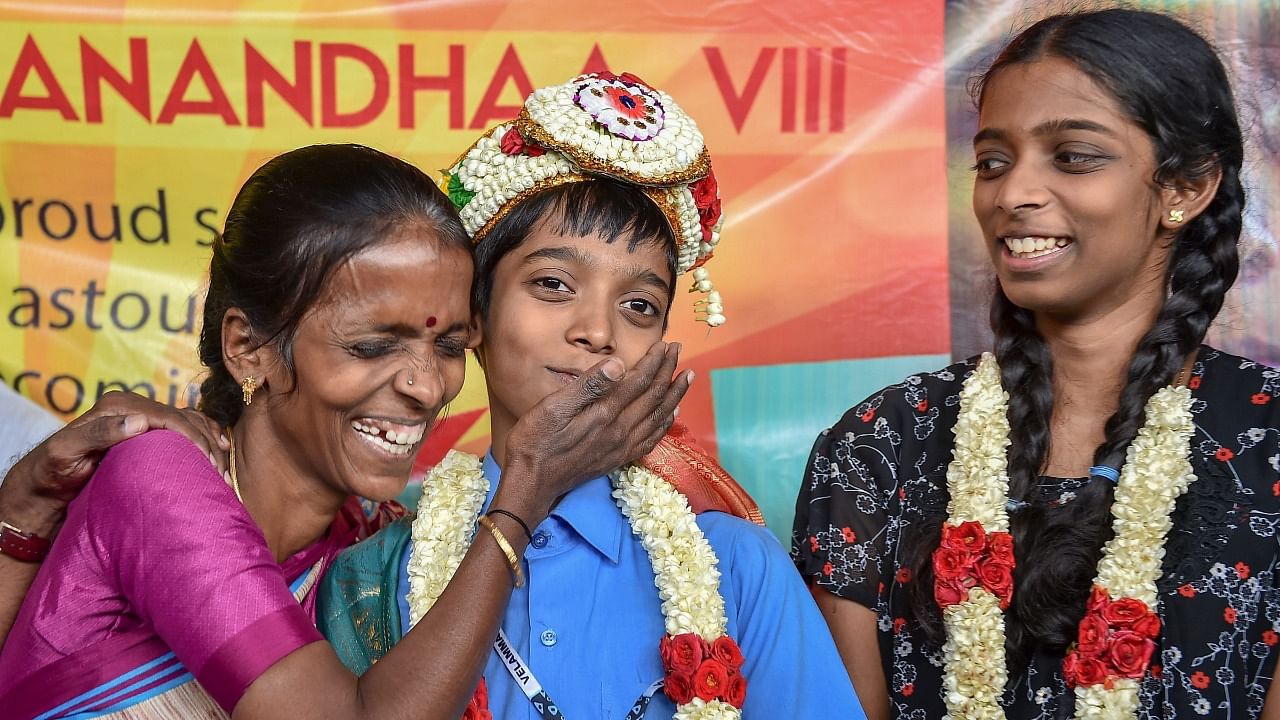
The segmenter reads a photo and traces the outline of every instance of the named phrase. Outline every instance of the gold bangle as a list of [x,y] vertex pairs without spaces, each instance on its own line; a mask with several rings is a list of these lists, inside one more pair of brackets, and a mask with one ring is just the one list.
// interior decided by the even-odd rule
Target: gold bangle
[[489,531],[502,551],[506,556],[514,577],[514,585],[517,589],[523,586],[524,581],[519,559],[512,547],[502,532],[487,515],[480,515],[477,520]]

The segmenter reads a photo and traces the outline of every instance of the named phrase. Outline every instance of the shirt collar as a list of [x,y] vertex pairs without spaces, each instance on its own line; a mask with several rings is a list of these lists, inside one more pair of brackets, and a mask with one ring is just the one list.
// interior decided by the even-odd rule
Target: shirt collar
[[[579,486],[564,496],[550,514],[558,518],[570,527],[599,553],[615,564],[619,562],[622,542],[625,534],[630,531],[628,524],[612,497],[612,486],[608,476],[599,476]],[[483,471],[491,486],[485,504],[486,510],[491,504],[500,482],[501,471],[490,451],[484,458]]]

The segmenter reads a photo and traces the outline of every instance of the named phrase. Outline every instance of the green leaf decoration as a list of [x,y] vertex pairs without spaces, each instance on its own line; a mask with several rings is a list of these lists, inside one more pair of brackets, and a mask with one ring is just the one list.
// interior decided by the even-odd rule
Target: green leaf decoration
[[462,182],[457,174],[451,174],[449,180],[447,190],[447,195],[456,208],[460,210],[470,202],[476,193],[468,190],[463,186]]

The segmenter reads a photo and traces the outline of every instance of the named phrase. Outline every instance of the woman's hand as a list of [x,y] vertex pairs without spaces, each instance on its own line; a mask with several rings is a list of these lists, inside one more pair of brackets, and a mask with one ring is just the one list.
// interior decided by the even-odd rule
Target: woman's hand
[[513,501],[530,514],[525,518],[532,526],[547,513],[558,498],[581,483],[649,454],[671,426],[677,406],[692,382],[692,370],[673,376],[680,352],[680,345],[658,342],[628,371],[617,357],[599,363],[568,386],[546,397],[514,425],[506,443],[506,460],[499,492],[503,495],[501,508]]
[[226,470],[226,440],[217,424],[197,411],[172,408],[135,394],[113,391],[103,395],[92,408],[52,435],[15,464],[0,487],[0,519],[29,532],[48,538],[55,532],[67,507],[91,476],[103,454],[112,446],[152,429],[168,429],[182,434],[202,449],[220,472]]

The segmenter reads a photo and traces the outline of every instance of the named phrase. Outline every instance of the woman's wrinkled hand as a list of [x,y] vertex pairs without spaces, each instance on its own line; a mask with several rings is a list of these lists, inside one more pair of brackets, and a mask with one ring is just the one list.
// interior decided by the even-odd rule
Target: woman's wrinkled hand
[[113,391],[103,395],[92,408],[56,432],[18,461],[8,473],[0,489],[0,504],[5,520],[27,531],[48,537],[56,529],[67,506],[81,490],[92,475],[104,453],[114,445],[153,429],[167,429],[180,433],[203,450],[220,473],[227,468],[227,442],[221,428],[214,422],[195,410],[173,408],[132,393]]
[[[674,375],[680,352],[679,343],[656,343],[629,371],[618,357],[600,362],[569,385],[543,399],[516,423],[507,439],[502,489],[518,493],[541,518],[558,498],[581,483],[647,455],[672,426],[678,405],[693,379],[692,370]],[[512,487],[507,480],[516,480],[521,487]]]

